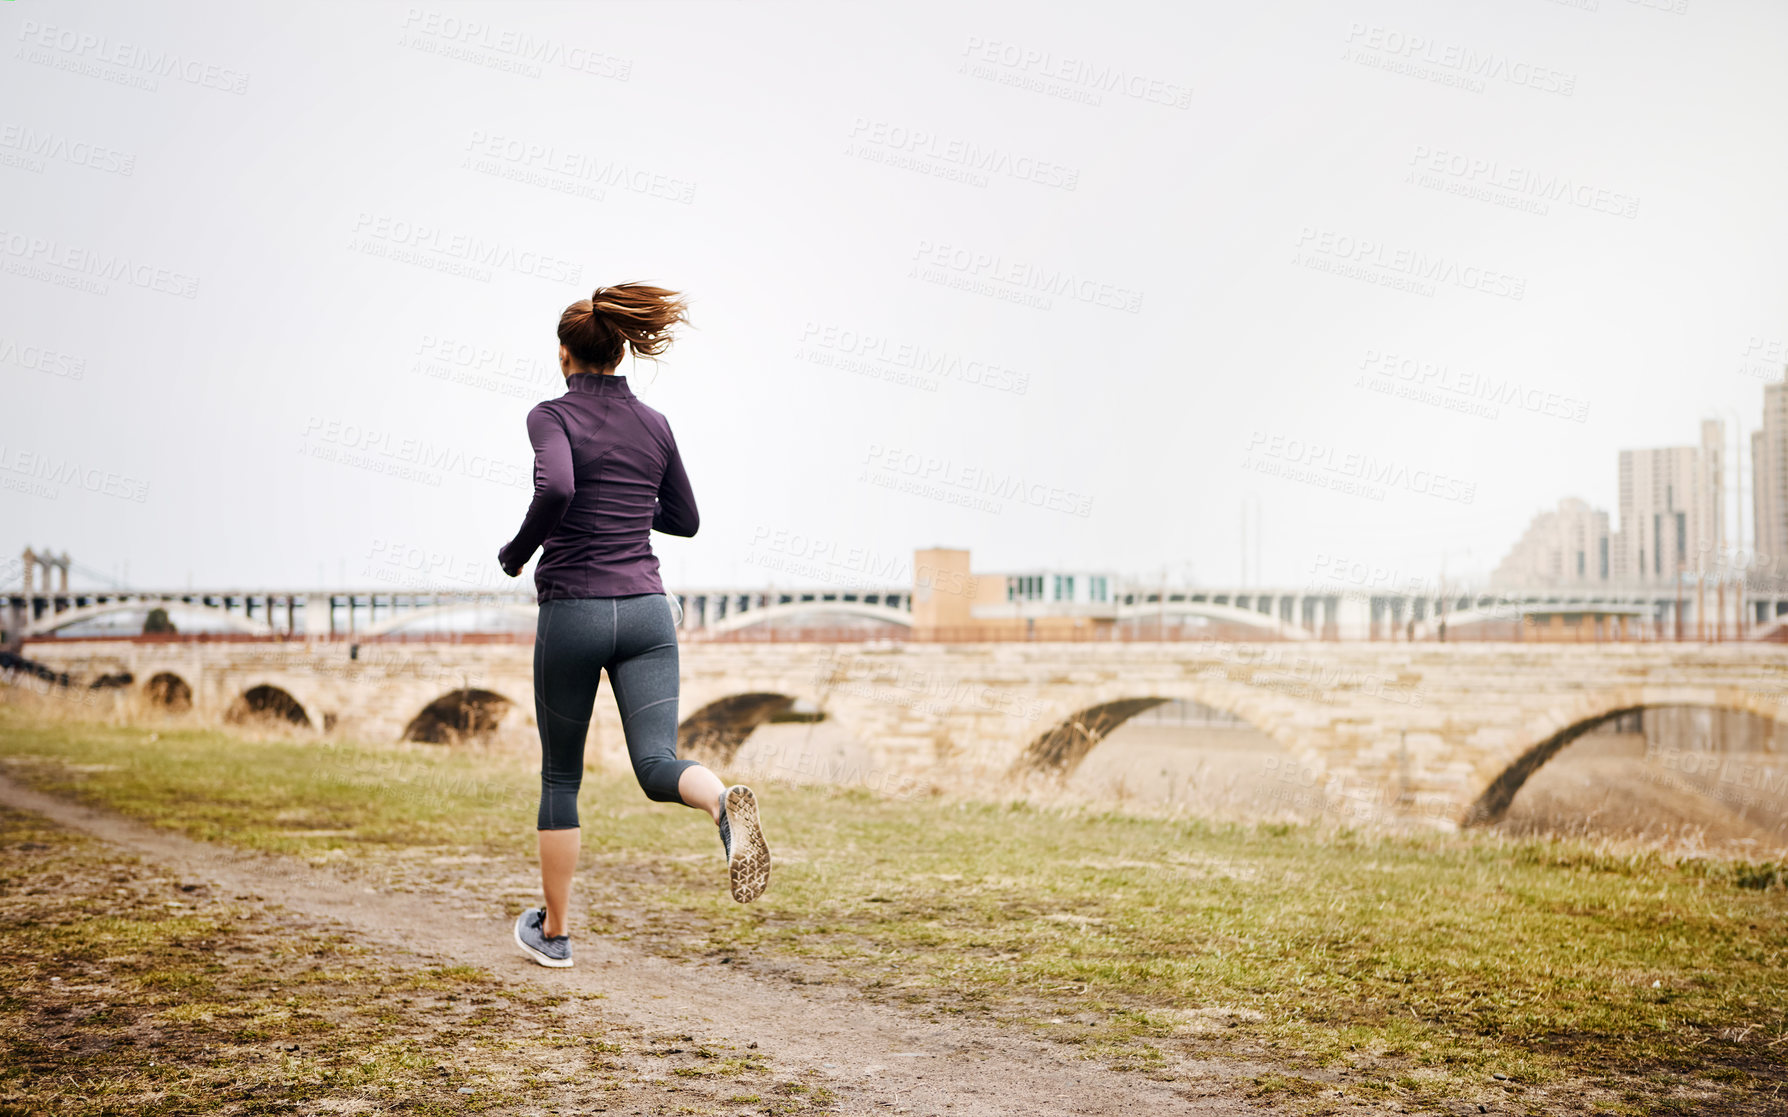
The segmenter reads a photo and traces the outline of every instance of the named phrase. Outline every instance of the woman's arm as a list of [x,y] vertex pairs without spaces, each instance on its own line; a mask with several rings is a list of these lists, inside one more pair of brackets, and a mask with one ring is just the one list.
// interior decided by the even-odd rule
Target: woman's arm
[[537,406],[527,416],[527,427],[535,458],[534,495],[521,527],[515,537],[498,552],[499,564],[506,574],[514,578],[562,518],[575,492],[573,459],[567,433],[559,420],[543,407]]
[[668,460],[658,493],[658,506],[654,514],[653,529],[666,534],[684,537],[694,537],[699,526],[699,516],[692,490],[673,436],[671,436]]

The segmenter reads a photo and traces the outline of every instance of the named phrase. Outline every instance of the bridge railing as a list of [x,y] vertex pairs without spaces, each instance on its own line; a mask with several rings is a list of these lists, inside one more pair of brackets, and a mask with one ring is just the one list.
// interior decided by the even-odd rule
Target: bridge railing
[[[1558,626],[1530,621],[1484,621],[1446,629],[1445,643],[1643,643],[1666,642],[1701,643],[1739,642],[1749,640],[1729,625],[1724,629],[1698,632],[1691,622],[1679,634],[1673,622],[1656,622],[1648,619],[1628,623],[1624,633],[1612,623],[1604,622],[1600,627],[1591,622]],[[1438,635],[1430,628],[1417,642],[1438,642]],[[1372,638],[1379,640],[1392,639],[1388,631]],[[1404,636],[1400,630],[1394,637],[1400,641]]]
[[523,631],[487,632],[391,633],[365,636],[344,632],[328,635],[297,633],[249,633],[217,632],[136,634],[130,633],[63,636],[54,633],[27,637],[22,642],[26,644],[71,644],[105,642],[127,642],[135,644],[414,644],[525,644],[534,642],[534,633]]
[[180,633],[132,633],[63,635],[52,633],[22,637],[23,644],[41,644],[45,643],[68,644],[104,642],[128,642],[137,644],[238,643],[254,644],[265,643],[304,643],[308,639],[304,634],[220,632]]
[[911,637],[906,626],[845,626],[827,627],[763,625],[720,631],[700,628],[684,630],[680,635],[682,642],[723,644],[746,643],[814,643],[907,642]]
[[[679,634],[684,643],[745,644],[768,643],[1109,643],[1276,642],[1288,638],[1268,628],[1218,623],[1193,626],[1127,622],[1121,625],[1078,628],[1026,628],[1015,626],[966,626],[923,629],[896,625],[790,626],[766,624],[730,630],[686,629]],[[525,630],[490,632],[396,632],[373,635],[338,632],[332,635],[234,632],[62,635],[48,634],[24,638],[22,644],[120,642],[140,644],[274,644],[531,645],[534,633]],[[1762,639],[1788,643],[1788,626],[1758,637],[1731,630],[1698,632],[1692,623],[1679,632],[1674,624],[1648,621],[1629,624],[1624,634],[1613,626],[1573,625],[1560,627],[1513,621],[1481,622],[1447,629],[1444,643],[1713,643]],[[1406,628],[1384,623],[1362,638],[1371,642],[1409,642]],[[1430,630],[1416,635],[1416,643],[1440,643],[1437,632]],[[1312,638],[1331,642],[1340,638],[1333,630],[1311,634]]]
[[411,633],[397,632],[368,636],[338,634],[333,640],[337,643],[380,644],[456,644],[475,645],[532,644],[536,635],[530,631],[509,630],[494,632],[429,632]]
[[862,626],[808,627],[765,624],[722,632],[688,631],[682,636],[687,643],[840,643],[863,642],[940,643],[1049,643],[1194,642],[1214,640],[1256,642],[1282,639],[1271,630],[1242,625],[1165,626],[1144,624],[1059,629],[1051,627],[1030,629],[1014,626],[955,626],[931,628],[909,628],[905,626]]

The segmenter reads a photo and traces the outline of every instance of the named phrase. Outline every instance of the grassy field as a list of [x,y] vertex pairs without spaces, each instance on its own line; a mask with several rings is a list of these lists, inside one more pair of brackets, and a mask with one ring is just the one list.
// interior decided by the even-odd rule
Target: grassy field
[[419,1114],[628,1111],[674,1105],[686,1112],[739,1112],[740,1102],[778,1116],[829,1110],[818,1091],[797,1078],[775,1074],[749,1051],[708,1050],[679,1035],[648,1035],[604,1022],[592,999],[499,980],[472,967],[436,965],[359,945],[327,926],[176,878],[25,814],[0,807],[0,1116],[394,1111]]
[[[1277,1069],[1253,1075],[1253,1092],[1313,1112],[1343,1112],[1360,1101],[1439,1109],[1477,1101],[1511,1112],[1783,1113],[1788,1075],[1788,896],[1776,867],[1482,835],[1401,837],[1287,826],[1214,825],[1082,810],[1046,810],[935,799],[900,801],[829,788],[759,788],[779,869],[766,899],[743,909],[725,898],[714,831],[696,812],[647,803],[627,775],[592,771],[583,794],[585,853],[574,932],[620,934],[653,951],[774,959],[796,980],[835,981],[924,1012],[973,1014],[1038,1030],[1076,1053],[1162,1075],[1184,1074],[1191,1060],[1234,1056]],[[202,839],[294,854],[394,888],[471,889],[520,909],[529,884],[535,776],[526,758],[418,747],[250,739],[206,730],[54,724],[0,705],[0,759],[10,777]]]

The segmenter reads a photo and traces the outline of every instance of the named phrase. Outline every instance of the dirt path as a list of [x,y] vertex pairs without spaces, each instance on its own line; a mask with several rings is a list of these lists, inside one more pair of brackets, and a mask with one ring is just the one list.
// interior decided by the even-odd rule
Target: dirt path
[[682,1030],[744,1046],[755,1042],[762,1055],[788,1072],[812,1069],[839,1096],[841,1113],[1108,1115],[1146,1113],[1233,1114],[1262,1112],[1270,1107],[1240,1101],[1237,1079],[1266,1068],[1214,1065],[1176,1068],[1201,1079],[1200,1083],[1164,1082],[1103,1068],[1066,1048],[979,1024],[935,1020],[863,1002],[837,987],[793,987],[712,962],[676,963],[589,935],[577,940],[577,967],[562,971],[535,967],[513,947],[508,919],[487,908],[420,894],[388,895],[345,881],[293,859],[205,844],[43,794],[0,777],[0,803],[37,814],[223,890],[339,924],[358,937],[551,989],[604,994],[603,1011],[617,1021],[652,1030]]

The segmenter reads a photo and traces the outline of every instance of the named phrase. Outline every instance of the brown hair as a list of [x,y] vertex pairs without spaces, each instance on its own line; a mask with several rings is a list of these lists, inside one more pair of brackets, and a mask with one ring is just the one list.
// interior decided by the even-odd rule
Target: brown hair
[[561,315],[557,338],[578,363],[601,373],[617,367],[629,347],[636,356],[656,358],[672,344],[671,327],[687,321],[686,301],[678,292],[641,283],[627,283],[595,289],[591,298],[572,303]]

